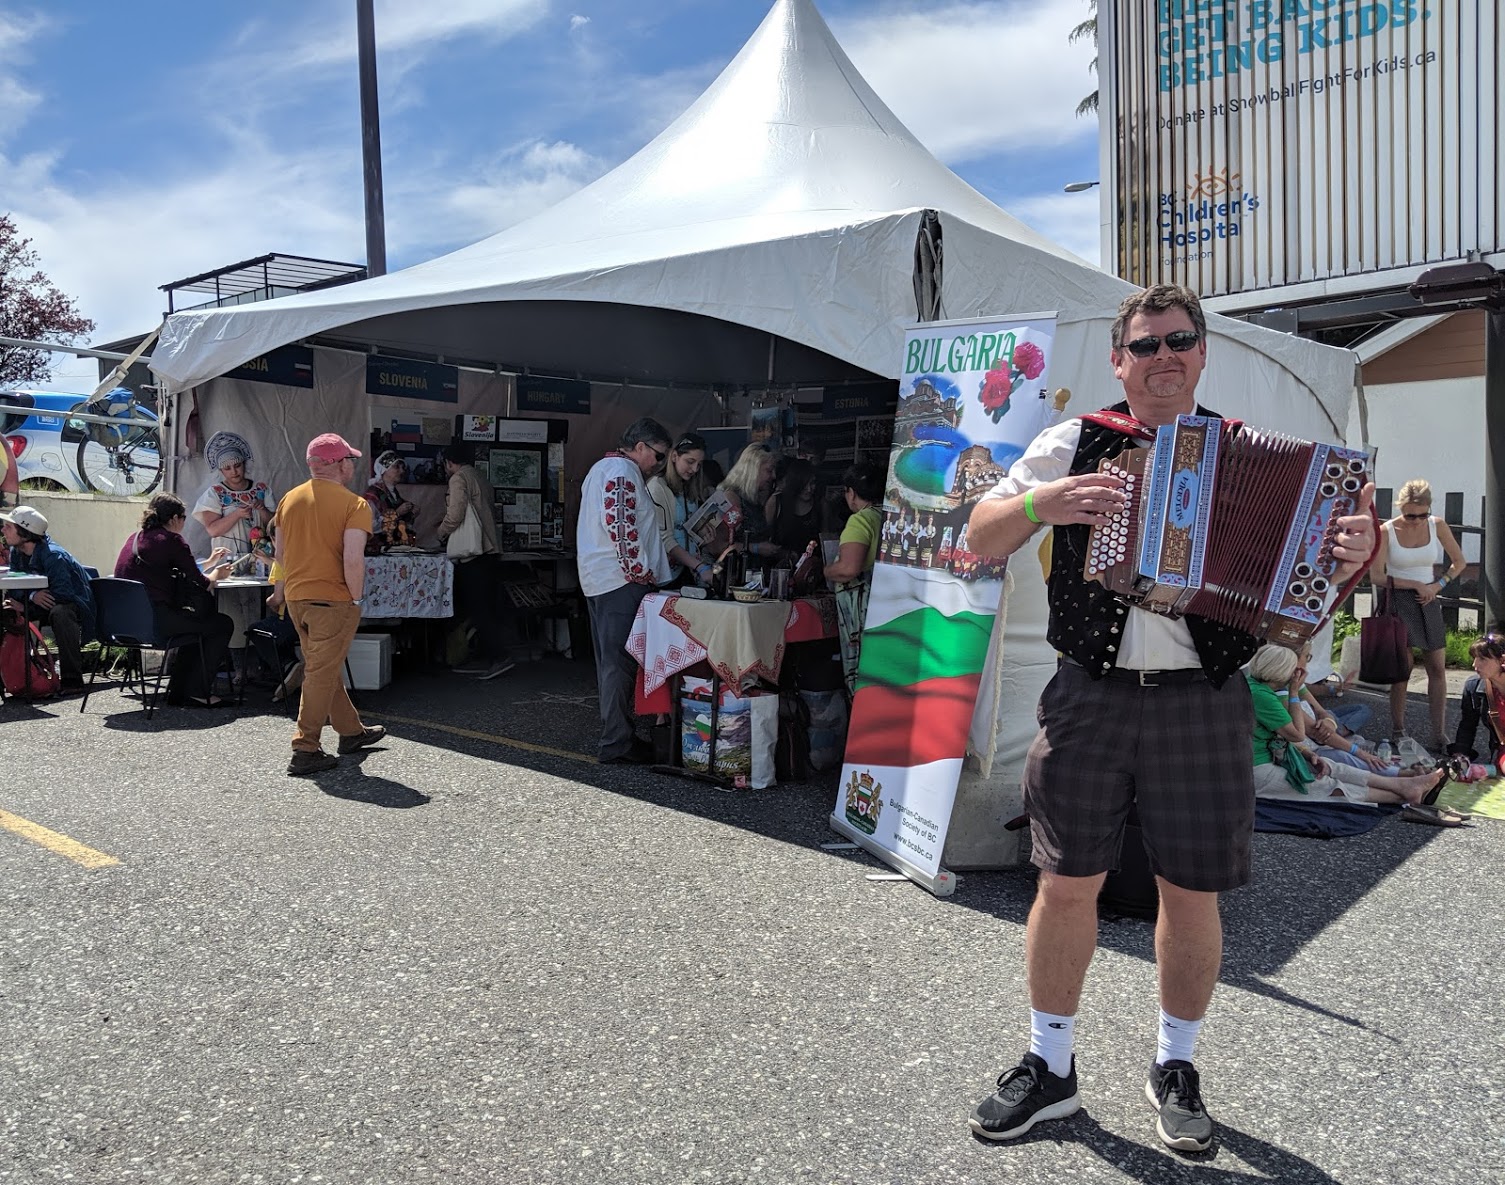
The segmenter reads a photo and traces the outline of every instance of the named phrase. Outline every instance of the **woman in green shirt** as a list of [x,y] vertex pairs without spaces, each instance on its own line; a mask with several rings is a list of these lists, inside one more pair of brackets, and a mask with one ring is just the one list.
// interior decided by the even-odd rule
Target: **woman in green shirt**
[[827,579],[835,586],[843,667],[849,694],[854,693],[863,624],[866,614],[871,574],[878,557],[878,543],[881,527],[881,504],[885,474],[875,463],[864,461],[850,466],[843,474],[845,499],[852,514],[841,534],[838,559],[824,569]]
[[1314,778],[1304,781],[1276,760],[1277,742],[1301,748],[1306,741],[1306,713],[1299,708],[1290,711],[1291,700],[1298,696],[1307,676],[1295,652],[1280,646],[1264,645],[1255,653],[1246,670],[1254,710],[1253,758],[1256,793],[1258,797],[1315,800],[1337,797],[1360,803],[1419,803],[1432,801],[1448,778],[1445,768],[1414,776],[1387,776],[1326,761],[1314,755],[1306,759]]

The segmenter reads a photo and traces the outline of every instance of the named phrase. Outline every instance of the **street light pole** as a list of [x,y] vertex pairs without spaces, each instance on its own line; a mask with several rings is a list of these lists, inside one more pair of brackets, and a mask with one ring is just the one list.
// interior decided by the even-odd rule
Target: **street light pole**
[[357,14],[359,80],[363,157],[367,275],[376,276],[386,274],[385,231],[373,5],[373,0],[356,0]]

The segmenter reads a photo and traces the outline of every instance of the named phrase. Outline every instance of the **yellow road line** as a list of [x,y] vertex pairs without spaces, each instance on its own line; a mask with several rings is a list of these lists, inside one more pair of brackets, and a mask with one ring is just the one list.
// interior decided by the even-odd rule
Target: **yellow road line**
[[375,719],[416,726],[465,738],[509,746],[531,752],[546,754],[593,765],[597,764],[595,757],[574,751],[569,751],[479,731],[447,725],[424,719],[389,715],[382,713]]
[[120,864],[119,859],[88,847],[68,837],[0,809],[0,826],[86,868],[97,869]]

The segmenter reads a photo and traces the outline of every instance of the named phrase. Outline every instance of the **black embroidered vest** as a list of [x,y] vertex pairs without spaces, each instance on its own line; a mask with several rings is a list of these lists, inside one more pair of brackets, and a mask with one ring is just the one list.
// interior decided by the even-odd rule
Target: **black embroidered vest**
[[[1082,576],[1090,530],[1086,525],[1076,524],[1054,527],[1048,593],[1050,612],[1047,639],[1056,649],[1083,666],[1094,679],[1115,668],[1129,609],[1128,603],[1095,581],[1088,581]],[[1185,615],[1184,619],[1210,682],[1218,688],[1253,655],[1261,642],[1250,634],[1197,615]],[[1096,470],[1099,461],[1131,447],[1132,439],[1114,429],[1083,421],[1080,440],[1069,471],[1072,476]],[[1131,414],[1126,402],[1109,409],[1124,415]],[[1218,414],[1198,405],[1196,414],[1206,416]]]

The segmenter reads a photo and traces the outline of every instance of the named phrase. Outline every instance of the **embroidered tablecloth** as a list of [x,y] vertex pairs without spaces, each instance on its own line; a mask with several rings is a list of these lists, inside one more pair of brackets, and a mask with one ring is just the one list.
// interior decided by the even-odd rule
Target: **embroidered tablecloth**
[[644,695],[653,695],[674,675],[702,661],[708,662],[725,684],[741,689],[761,679],[777,683],[787,643],[835,636],[834,600],[829,597],[805,598],[792,602],[768,601],[751,604],[686,598],[674,594],[654,593],[643,599],[626,645],[642,669]]
[[366,556],[366,579],[362,612],[363,618],[445,618],[453,616],[453,563],[445,555],[413,554]]

